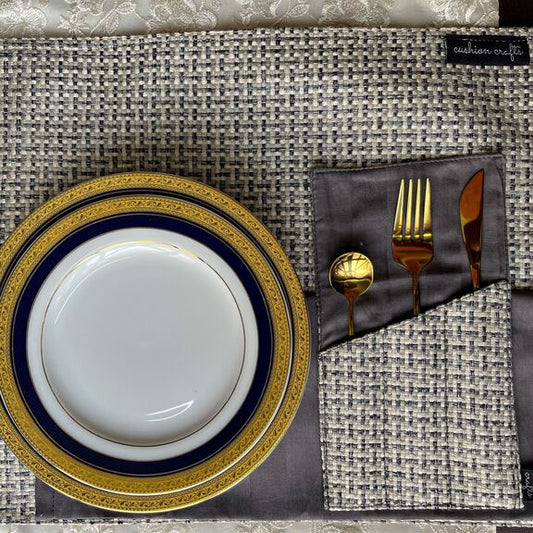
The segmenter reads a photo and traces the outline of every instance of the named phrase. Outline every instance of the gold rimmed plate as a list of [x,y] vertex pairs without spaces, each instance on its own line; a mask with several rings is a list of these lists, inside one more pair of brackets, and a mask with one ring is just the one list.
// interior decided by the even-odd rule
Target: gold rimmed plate
[[309,357],[309,329],[306,309],[299,283],[289,261],[273,237],[248,211],[224,194],[198,182],[166,175],[137,173],[106,177],[75,187],[45,204],[18,227],[1,249],[0,327],[4,333],[0,349],[0,385],[3,401],[0,429],[2,437],[23,462],[46,482],[62,492],[93,505],[119,510],[151,512],[191,505],[227,489],[261,463],[288,428],[303,392]]

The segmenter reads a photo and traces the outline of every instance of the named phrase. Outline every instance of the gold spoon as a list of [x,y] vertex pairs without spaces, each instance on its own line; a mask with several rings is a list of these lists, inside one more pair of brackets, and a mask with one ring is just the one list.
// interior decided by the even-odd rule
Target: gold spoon
[[369,289],[373,282],[374,276],[373,266],[369,258],[360,253],[353,252],[349,252],[338,257],[332,264],[329,271],[329,281],[332,288],[344,295],[348,302],[348,324],[350,337],[354,335],[353,309],[355,299]]

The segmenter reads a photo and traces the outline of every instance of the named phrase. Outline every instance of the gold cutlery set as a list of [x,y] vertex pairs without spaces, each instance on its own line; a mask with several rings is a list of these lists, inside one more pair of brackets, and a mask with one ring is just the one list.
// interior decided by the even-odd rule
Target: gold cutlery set
[[[405,198],[406,180],[401,179],[392,232],[392,259],[408,271],[412,279],[413,314],[417,317],[420,313],[420,300],[419,279],[421,272],[432,260],[434,256],[432,221],[431,181],[427,177],[424,182],[420,179],[409,179],[407,185],[407,198]],[[473,288],[479,290],[481,279],[481,240],[483,201],[484,169],[480,169],[468,182],[461,195],[459,209],[462,237],[468,256]],[[353,314],[355,299],[369,290],[374,280],[374,270],[371,260],[363,254],[355,252],[349,252],[340,256],[332,263],[329,273],[329,281],[332,288],[344,295],[348,303],[348,322],[349,336],[353,336],[355,332]]]

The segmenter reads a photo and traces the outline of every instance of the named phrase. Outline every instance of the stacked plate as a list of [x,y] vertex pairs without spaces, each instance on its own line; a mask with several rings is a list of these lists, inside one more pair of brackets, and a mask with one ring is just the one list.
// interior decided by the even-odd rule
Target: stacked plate
[[197,182],[163,174],[120,174],[88,182],[57,196],[27,218],[0,249],[0,388],[2,396],[0,434],[17,456],[44,481],[67,495],[96,506],[122,511],[153,512],[188,506],[214,496],[238,482],[262,462],[285,433],[297,409],[304,388],[309,358],[309,327],[306,307],[298,280],[284,252],[263,225],[238,203],[212,188]]

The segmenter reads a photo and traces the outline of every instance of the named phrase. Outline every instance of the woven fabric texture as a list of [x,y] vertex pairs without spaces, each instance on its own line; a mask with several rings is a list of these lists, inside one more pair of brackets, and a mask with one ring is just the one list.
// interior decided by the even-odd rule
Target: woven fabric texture
[[18,460],[4,444],[0,439],[0,523],[26,522],[33,519],[35,515],[34,477]]
[[[531,240],[533,221],[530,193],[533,182],[531,174],[533,117],[531,67],[487,67],[444,64],[443,30],[283,29],[77,40],[17,40],[0,42],[0,140],[0,240],[38,204],[77,182],[114,172],[144,169],[181,174],[210,183],[244,203],[272,230],[287,250],[306,289],[314,289],[309,169],[314,166],[362,166],[448,155],[501,151],[507,158],[507,191],[512,282],[520,287],[533,284]],[[533,36],[533,30],[485,29],[479,33]]]
[[521,507],[520,479],[512,384],[510,330],[510,290],[507,282],[502,282],[439,307],[418,317],[323,352],[319,359],[321,426],[326,506],[331,510],[380,509],[459,509],[478,508],[515,509]]
[[[309,168],[315,166],[362,166],[449,155],[502,151],[507,157],[507,202],[512,285],[519,287],[533,286],[530,232],[533,228],[531,191],[532,129],[531,67],[484,67],[445,65],[443,37],[448,30],[314,28],[310,29],[277,29],[94,39],[25,39],[0,41],[0,242],[23,218],[44,201],[78,182],[114,172],[141,170],[176,173],[204,181],[234,196],[262,219],[285,247],[306,289],[314,290]],[[4,475],[20,487],[20,493],[30,497],[25,474],[9,460]],[[531,35],[530,29],[484,29],[475,33]],[[0,521],[28,511],[13,500]]]

